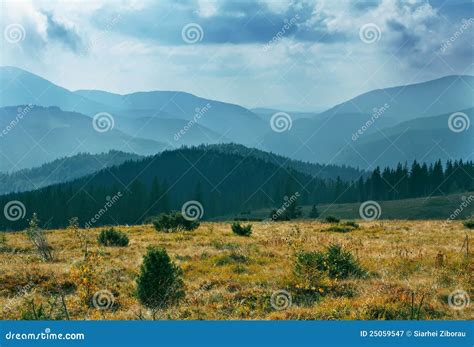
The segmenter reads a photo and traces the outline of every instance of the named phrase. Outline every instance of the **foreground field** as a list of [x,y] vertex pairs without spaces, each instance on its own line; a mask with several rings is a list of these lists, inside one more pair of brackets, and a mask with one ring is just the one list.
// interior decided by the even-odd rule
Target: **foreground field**
[[[361,228],[345,233],[328,231],[330,224],[315,222],[254,223],[251,237],[236,236],[227,223],[204,223],[195,231],[169,234],[157,232],[149,225],[116,228],[126,233],[130,239],[128,247],[102,247],[97,244],[97,236],[101,229],[86,230],[91,240],[89,251],[93,254],[86,263],[77,238],[71,230],[55,230],[46,233],[54,252],[54,262],[43,262],[32,247],[24,233],[8,233],[6,242],[0,249],[0,315],[5,319],[293,319],[473,319],[473,312],[468,295],[473,293],[473,265],[465,243],[469,232],[460,222],[426,221],[410,221],[358,222]],[[172,259],[183,269],[186,294],[180,305],[151,313],[136,300],[136,282],[143,256],[150,245],[164,246]],[[323,250],[331,244],[337,244],[352,253],[368,274],[364,278],[342,280],[326,279],[318,288],[307,288],[294,276],[294,264],[297,252]],[[85,287],[91,293],[100,293],[104,310],[85,301],[82,294]]]

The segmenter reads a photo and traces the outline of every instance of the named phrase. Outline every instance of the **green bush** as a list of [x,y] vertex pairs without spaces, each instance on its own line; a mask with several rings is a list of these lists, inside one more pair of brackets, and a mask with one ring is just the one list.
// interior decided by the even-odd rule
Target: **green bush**
[[341,221],[337,218],[332,216],[329,216],[325,218],[325,221],[328,223],[338,223]]
[[197,221],[185,219],[181,212],[172,212],[170,213],[163,213],[156,217],[153,221],[154,226],[157,231],[168,232],[186,231],[190,231],[194,230],[199,227],[200,223]]
[[347,221],[343,223],[342,224],[342,225],[354,228],[354,229],[358,229],[360,227],[359,224],[353,221]]
[[233,232],[234,233],[241,236],[250,236],[252,232],[251,229],[252,229],[252,225],[251,224],[245,225],[241,225],[240,223],[236,222],[234,222],[231,227]]
[[102,230],[99,235],[98,238],[98,242],[100,245],[107,246],[126,247],[129,243],[129,239],[126,234],[120,231],[115,230],[114,228],[109,228],[111,229]]
[[468,220],[464,222],[464,226],[467,228],[472,229],[474,229],[474,220]]
[[344,251],[340,245],[330,245],[325,252],[301,252],[297,254],[294,270],[295,275],[300,279],[304,279],[312,285],[318,285],[324,274],[331,279],[338,279],[357,278],[364,277],[366,273],[360,266],[357,261],[350,252]]
[[351,227],[340,225],[335,225],[330,227],[326,229],[325,230],[325,231],[338,232],[342,233],[346,233],[351,231],[353,230],[355,230]]
[[153,309],[161,309],[178,303],[184,296],[184,284],[182,278],[182,272],[181,268],[172,262],[165,249],[156,247],[154,248],[149,248],[147,254],[144,256],[139,277],[137,279],[137,296],[140,302],[147,307]]

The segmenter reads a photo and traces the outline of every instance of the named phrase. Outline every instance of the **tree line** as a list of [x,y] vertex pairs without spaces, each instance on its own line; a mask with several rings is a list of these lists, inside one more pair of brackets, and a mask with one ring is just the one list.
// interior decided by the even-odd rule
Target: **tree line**
[[334,179],[323,179],[299,172],[290,167],[280,166],[258,158],[195,147],[165,152],[142,160],[126,162],[119,166],[106,169],[92,175],[67,183],[53,185],[34,191],[0,196],[0,209],[13,201],[21,202],[24,207],[22,218],[7,218],[7,212],[0,214],[0,230],[20,230],[27,227],[28,220],[35,211],[45,228],[59,228],[67,226],[68,220],[73,217],[78,217],[82,226],[86,225],[93,226],[143,223],[162,212],[180,210],[185,202],[196,199],[202,206],[204,220],[219,216],[229,216],[263,208],[279,208],[298,192],[297,205],[357,202],[368,200],[389,200],[448,194],[457,192],[474,191],[474,165],[472,161],[449,161],[443,166],[440,160],[432,164],[414,162],[410,165],[400,164],[394,168],[375,168],[369,175],[365,174],[356,180],[345,181],[338,177]]

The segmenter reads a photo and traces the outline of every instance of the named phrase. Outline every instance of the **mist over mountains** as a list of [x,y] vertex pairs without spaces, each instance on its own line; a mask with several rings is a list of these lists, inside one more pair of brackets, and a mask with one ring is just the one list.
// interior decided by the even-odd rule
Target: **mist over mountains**
[[[70,91],[34,74],[15,67],[0,67],[0,157],[0,171],[9,172],[35,167],[59,158],[85,152],[96,154],[115,150],[142,155],[152,155],[167,149],[206,144],[236,143],[281,155],[291,159],[314,163],[351,166],[369,170],[379,166],[393,166],[400,162],[418,160],[430,162],[440,159],[471,159],[474,146],[473,129],[470,125],[474,104],[474,76],[448,76],[427,82],[376,90],[363,94],[320,113],[282,111],[262,108],[251,110],[238,105],[201,98],[185,92],[165,91],[138,92],[123,95],[97,90]],[[104,114],[108,116],[105,130],[94,128],[94,117]],[[451,115],[456,112],[464,129],[453,131]],[[282,130],[277,128],[277,122],[283,120],[287,122]]]

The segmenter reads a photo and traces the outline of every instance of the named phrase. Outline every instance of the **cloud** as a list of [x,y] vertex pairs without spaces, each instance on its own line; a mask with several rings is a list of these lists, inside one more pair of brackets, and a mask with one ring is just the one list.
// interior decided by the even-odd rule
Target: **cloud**
[[0,25],[4,31],[8,26],[15,25],[21,27],[24,32],[22,39],[17,43],[24,51],[36,55],[40,55],[49,46],[59,43],[68,49],[76,53],[83,53],[85,48],[84,41],[78,32],[74,24],[59,19],[50,12],[38,8],[31,2],[23,2],[23,1],[3,7],[5,11],[0,18]]
[[47,26],[46,30],[48,39],[50,41],[56,41],[61,43],[71,50],[76,53],[85,53],[86,47],[82,38],[78,33],[74,26],[69,25],[62,23],[58,20],[54,18],[52,13],[44,12],[43,14],[47,17]]

